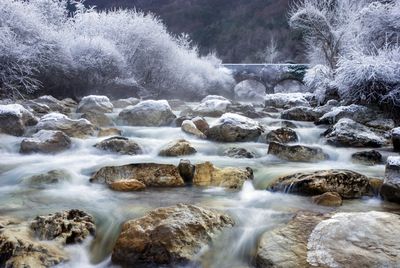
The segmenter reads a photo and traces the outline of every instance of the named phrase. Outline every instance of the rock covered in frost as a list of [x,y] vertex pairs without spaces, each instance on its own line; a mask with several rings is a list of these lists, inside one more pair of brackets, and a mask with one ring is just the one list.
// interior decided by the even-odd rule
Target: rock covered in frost
[[221,212],[192,205],[180,204],[170,207],[158,208],[150,212],[141,218],[130,220],[124,223],[112,253],[112,260],[114,263],[121,264],[128,267],[140,267],[148,265],[154,265],[158,266],[167,265],[173,267],[188,264],[193,261],[197,261],[196,256],[200,253],[201,249],[208,245],[219,231],[225,228],[234,226],[234,222],[229,216]]
[[58,130],[62,131],[71,137],[83,138],[84,137],[89,136],[94,134],[94,128],[92,124],[88,120],[84,119],[80,119],[76,120],[70,118],[65,115],[58,113],[51,113],[46,115],[41,118],[36,126],[36,130]]
[[363,147],[380,147],[384,145],[386,141],[383,137],[379,136],[374,132],[367,127],[350,119],[346,118],[342,118],[331,128],[327,130],[324,134],[327,140],[327,142],[333,145],[338,146]]
[[219,100],[228,101],[230,100],[222,96],[216,95],[209,95],[205,97],[201,100],[201,102],[205,102],[211,100]]
[[394,202],[400,203],[400,157],[398,156],[390,156],[389,158],[388,156],[385,172],[385,179],[380,191],[381,196],[386,200]]
[[222,97],[223,98],[211,98],[211,99],[206,97],[199,105],[194,108],[193,109],[193,113],[197,115],[204,116],[208,116],[215,117],[220,116],[226,112],[228,108],[232,103],[228,100]]
[[113,111],[113,104],[112,104],[107,96],[91,95],[90,95],[82,98],[82,99],[79,103],[77,110],[78,113],[109,113]]
[[303,93],[278,93],[274,94],[268,94],[264,97],[265,101],[265,107],[284,108],[288,108],[295,107],[299,106],[310,107],[310,104]]
[[61,113],[66,114],[71,112],[70,105],[68,105],[72,102],[67,103],[59,100],[49,95],[45,95],[33,100],[34,102],[48,106],[52,112],[57,112]]
[[104,140],[94,145],[94,147],[95,147],[101,150],[117,153],[125,155],[134,155],[141,154],[142,152],[140,145],[133,141],[125,137],[117,136],[116,137],[112,137]]
[[393,147],[395,152],[400,152],[400,127],[396,128],[394,128],[391,133],[392,135],[392,139]]
[[207,134],[208,138],[212,140],[224,142],[235,142],[256,141],[259,137],[264,131],[264,128],[256,121],[246,117],[239,115],[231,113],[225,113],[215,122],[211,125],[209,130]]
[[324,114],[320,112],[317,110],[310,107],[305,107],[299,106],[301,107],[294,107],[284,111],[280,114],[282,119],[298,121],[309,121],[313,122],[317,120]]
[[20,146],[20,153],[55,153],[63,151],[69,149],[71,146],[71,140],[65,133],[61,131],[47,130],[40,130],[39,132],[35,133],[32,137],[23,139]]
[[318,147],[312,147],[301,145],[295,145],[291,146],[275,142],[270,142],[268,150],[268,154],[274,155],[281,159],[288,161],[299,162],[316,162],[330,159],[328,155],[324,153],[322,149]]
[[165,100],[147,100],[141,102],[134,106],[129,106],[120,112],[118,118],[125,124],[133,126],[167,126],[171,124],[176,117],[173,113],[167,101]]
[[16,136],[22,136],[28,126],[36,125],[37,121],[36,117],[29,111],[20,104],[9,104],[5,105],[0,105],[0,133],[3,133]]

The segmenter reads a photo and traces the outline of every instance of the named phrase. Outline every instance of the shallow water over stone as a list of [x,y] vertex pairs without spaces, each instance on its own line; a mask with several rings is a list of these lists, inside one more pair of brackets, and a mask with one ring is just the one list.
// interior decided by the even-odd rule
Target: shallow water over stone
[[[47,155],[39,154],[23,155],[19,154],[19,145],[23,138],[4,135],[0,135],[0,214],[16,216],[25,219],[31,219],[38,215],[75,208],[87,211],[96,218],[97,234],[94,239],[83,244],[66,247],[72,259],[59,267],[111,267],[110,254],[119,232],[121,223],[129,219],[140,217],[152,209],[182,203],[188,203],[223,210],[232,216],[236,222],[235,227],[223,231],[208,248],[203,249],[198,257],[204,267],[250,267],[254,265],[253,258],[259,236],[265,231],[286,223],[296,211],[301,210],[324,212],[331,212],[333,208],[318,206],[312,203],[312,198],[280,193],[273,193],[265,190],[269,182],[277,177],[301,171],[309,171],[325,169],[349,169],[373,177],[384,177],[384,165],[366,166],[351,162],[351,154],[362,149],[336,148],[325,144],[320,135],[325,129],[306,122],[292,122],[297,126],[295,130],[300,138],[298,144],[321,147],[329,156],[330,160],[317,163],[301,163],[287,162],[267,154],[268,144],[255,142],[235,143],[219,143],[198,139],[183,132],[177,127],[141,127],[119,126],[124,136],[132,139],[142,147],[144,155],[119,155],[98,150],[92,146],[105,138],[94,137],[83,139],[72,138],[72,148],[56,155]],[[105,166],[122,165],[132,163],[164,163],[178,165],[180,157],[158,157],[159,150],[169,141],[185,138],[197,150],[196,154],[184,157],[194,163],[209,161],[218,167],[251,167],[254,171],[254,180],[245,182],[242,190],[238,191],[214,187],[209,188],[191,187],[166,188],[158,189],[150,188],[142,192],[115,192],[103,185],[89,183],[89,179],[92,173]],[[400,211],[400,206],[384,202],[377,198],[365,198],[358,200],[345,200],[339,211]],[[59,169],[64,170],[70,175],[70,179],[58,183],[38,186],[25,183],[28,177]],[[230,158],[223,155],[224,151],[231,147],[243,147],[255,154],[257,158]],[[280,119],[266,117],[258,120],[268,131],[279,127]],[[387,149],[380,150],[384,156],[391,154]],[[108,116],[116,118],[118,110]],[[210,124],[217,118],[206,118]]]

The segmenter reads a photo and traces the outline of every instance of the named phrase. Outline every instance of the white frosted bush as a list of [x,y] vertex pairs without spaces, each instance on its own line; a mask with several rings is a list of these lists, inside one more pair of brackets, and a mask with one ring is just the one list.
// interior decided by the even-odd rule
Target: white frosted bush
[[323,65],[315,65],[315,66],[307,70],[307,71],[304,77],[304,82],[307,87],[314,93],[318,102],[321,103],[325,100],[325,95],[326,91],[331,85],[333,81],[333,73],[331,69],[327,66]]

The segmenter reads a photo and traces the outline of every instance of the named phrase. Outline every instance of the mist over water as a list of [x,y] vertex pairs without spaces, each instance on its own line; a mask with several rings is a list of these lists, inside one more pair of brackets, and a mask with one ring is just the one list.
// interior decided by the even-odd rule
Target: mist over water
[[[0,135],[0,215],[13,216],[24,219],[31,219],[39,215],[76,208],[86,211],[95,217],[97,229],[96,237],[81,244],[66,247],[71,259],[58,267],[112,267],[110,255],[122,223],[127,220],[140,217],[150,210],[179,203],[189,203],[225,211],[233,217],[236,223],[235,227],[222,231],[210,246],[202,250],[198,258],[204,267],[247,267],[252,266],[254,254],[260,235],[287,222],[299,210],[330,212],[332,208],[313,205],[311,198],[281,193],[273,193],[265,190],[269,182],[277,177],[301,171],[306,171],[337,168],[353,170],[372,177],[382,177],[384,173],[384,165],[366,166],[352,163],[350,159],[356,149],[342,148],[335,148],[325,144],[319,135],[325,130],[311,123],[293,122],[300,139],[299,143],[314,146],[319,146],[330,156],[330,160],[317,163],[296,163],[283,161],[267,153],[268,144],[252,142],[240,143],[219,143],[195,138],[186,134],[176,127],[140,127],[118,126],[122,131],[124,136],[132,139],[141,145],[144,151],[142,155],[128,156],[113,154],[98,150],[92,146],[105,138],[73,139],[73,145],[70,150],[54,155],[35,154],[27,155],[19,155],[19,144],[23,138],[4,135]],[[196,154],[185,158],[194,163],[209,161],[219,167],[250,167],[254,169],[254,180],[246,182],[240,192],[218,188],[185,187],[156,189],[151,188],[141,192],[114,192],[103,185],[90,183],[89,179],[92,173],[105,166],[113,166],[131,163],[165,163],[178,165],[180,158],[158,156],[161,147],[170,141],[182,138],[188,140],[197,150]],[[347,201],[338,210],[349,211],[390,210],[396,208],[375,198]],[[70,175],[70,179],[55,184],[45,185],[31,185],[27,179],[31,176],[45,173],[57,169],[65,170]],[[237,159],[223,156],[224,149],[237,146],[246,148],[258,157],[251,159]],[[279,127],[280,119],[270,118],[258,119],[268,131]],[[119,111],[117,108],[110,117],[115,118]],[[207,118],[208,123],[212,123],[216,118]]]

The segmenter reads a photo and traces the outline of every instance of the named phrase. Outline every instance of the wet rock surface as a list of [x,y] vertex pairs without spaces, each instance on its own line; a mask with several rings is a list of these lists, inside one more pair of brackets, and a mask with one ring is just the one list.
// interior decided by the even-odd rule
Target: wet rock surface
[[272,142],[283,143],[287,143],[296,142],[298,141],[298,137],[297,133],[293,130],[289,128],[283,127],[285,128],[281,128],[274,130],[270,131],[265,137],[265,142],[268,143]]
[[191,155],[196,153],[197,152],[195,148],[187,141],[183,139],[179,139],[181,140],[173,141],[164,146],[159,153],[160,156],[174,157],[179,156]]
[[224,151],[224,155],[233,158],[255,158],[255,154],[253,152],[246,150],[248,149],[236,147],[231,147],[233,148],[229,148]]
[[125,155],[135,155],[140,154],[142,153],[142,149],[139,144],[134,141],[124,137],[118,136],[114,137],[112,137],[104,140],[94,145],[95,148],[106,151]]
[[321,171],[298,173],[282,177],[281,177],[272,182],[268,188],[270,191],[276,191],[294,193],[304,195],[318,195],[330,192],[335,192],[345,199],[350,199],[359,198],[363,196],[369,196],[373,195],[373,190],[370,184],[368,177],[353,171],[347,170],[319,170]]
[[314,204],[325,206],[333,206],[333,207],[337,206],[341,206],[343,201],[342,200],[341,196],[338,193],[334,192],[326,192],[324,194],[312,197],[312,200]]
[[392,156],[388,158],[385,170],[385,177],[382,187],[381,185],[380,193],[384,199],[389,201],[394,202],[400,203],[400,157],[396,156]]
[[329,159],[328,155],[324,153],[322,149],[318,147],[311,147],[300,145],[295,145],[291,146],[275,142],[270,142],[268,150],[268,154],[274,155],[281,159],[288,161],[301,162],[314,162],[323,161]]
[[121,232],[114,247],[112,255],[112,262],[124,265],[138,266],[147,264],[166,265],[173,265],[186,264],[195,261],[196,255],[202,248],[210,242],[217,233],[224,228],[230,227],[234,225],[234,221],[227,215],[223,213],[191,205],[179,204],[175,206],[157,209],[150,212],[142,218],[128,221],[123,224]]
[[281,117],[282,119],[298,121],[309,121],[313,122],[319,119],[323,114],[323,113],[310,107],[293,107],[293,108],[286,110],[282,112]]
[[197,128],[196,124],[191,120],[184,120],[181,125],[181,127],[182,131],[187,132],[185,133],[191,134],[197,137],[202,139],[206,139],[207,138],[205,134]]
[[372,151],[363,151],[352,154],[352,158],[353,162],[355,162],[367,165],[372,165],[381,164],[383,161],[383,157],[381,153],[375,150],[370,150]]
[[66,150],[71,147],[71,140],[65,133],[61,131],[45,130],[41,130],[32,136],[33,137],[23,139],[20,146],[20,152],[25,154],[34,153],[58,153]]

